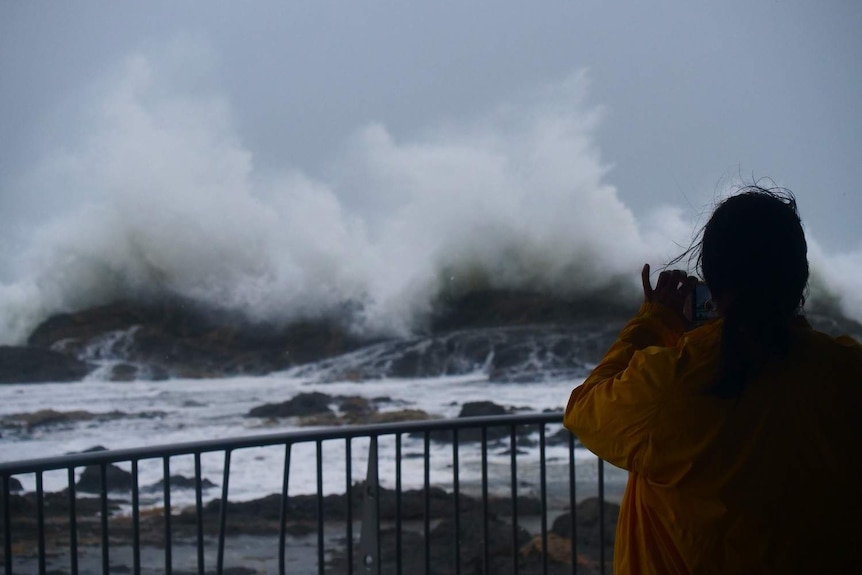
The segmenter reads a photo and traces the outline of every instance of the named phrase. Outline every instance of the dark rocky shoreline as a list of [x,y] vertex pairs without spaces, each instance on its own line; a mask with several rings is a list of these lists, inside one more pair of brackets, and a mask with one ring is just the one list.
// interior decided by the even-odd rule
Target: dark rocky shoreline
[[[176,299],[147,302],[120,302],[51,317],[34,330],[25,346],[0,346],[0,383],[72,382],[80,380],[97,368],[109,363],[109,370],[99,376],[114,381],[228,377],[242,375],[262,375],[313,364],[323,380],[356,380],[389,377],[407,378],[462,374],[484,368],[491,381],[529,381],[539,377],[568,377],[580,375],[587,364],[597,361],[638,306],[636,300],[614,294],[568,298],[531,292],[504,290],[478,290],[457,296],[440,297],[425,324],[409,337],[392,338],[380,334],[358,333],[350,328],[354,313],[347,305],[340,316],[311,318],[287,324],[253,323],[236,313],[215,312],[190,301]],[[829,333],[862,336],[862,325],[827,309],[808,311],[806,316],[815,328]],[[363,349],[376,352],[354,357],[349,366],[326,361]],[[535,369],[522,369],[538,356],[541,364]]]
[[[287,324],[252,323],[237,314],[217,313],[188,301],[121,302],[51,317],[36,328],[24,346],[0,346],[0,383],[68,382],[80,380],[107,359],[113,362],[107,378],[117,381],[137,379],[204,378],[267,374],[331,358],[383,342],[394,343],[393,356],[353,372],[337,373],[332,377],[352,379],[374,377],[425,377],[469,371],[482,364],[492,350],[499,351],[501,366],[517,361],[524,352],[516,343],[506,346],[491,334],[451,336],[460,332],[505,327],[522,329],[513,339],[535,337],[529,326],[593,326],[620,325],[633,310],[631,305],[610,304],[597,298],[570,300],[525,292],[486,290],[439,303],[437,313],[428,318],[427,325],[411,338],[388,338],[378,334],[358,334],[350,329],[351,316],[308,319]],[[603,351],[603,340],[585,349],[557,349],[564,356],[583,355],[591,356]],[[419,355],[410,344],[430,339],[430,352]]]
[[[521,573],[540,573],[543,564],[541,529],[525,529],[524,525],[538,522],[542,512],[541,502],[534,497],[522,496],[518,498],[519,529],[515,532],[512,525],[512,499],[490,496],[486,511],[480,498],[459,494],[459,539],[462,573],[480,572],[483,559],[483,524],[487,516],[490,573],[509,573],[516,556]],[[327,549],[326,573],[346,573],[347,543],[345,539],[348,503],[354,524],[352,553],[356,572],[360,572],[359,534],[365,485],[355,483],[349,497],[345,494],[324,496],[322,505],[325,530],[339,543]],[[578,568],[581,573],[597,572],[602,551],[609,561],[612,556],[613,541],[619,506],[606,501],[604,539],[600,537],[598,499],[589,498],[577,503],[574,516]],[[226,529],[227,543],[242,537],[266,538],[270,545],[279,532],[282,503],[281,495],[273,494],[253,501],[228,503]],[[428,494],[431,525],[429,539],[431,572],[437,574],[453,573],[455,552],[454,499],[452,493],[432,486]],[[400,506],[401,532],[401,556],[414,564],[425,563],[424,510],[424,490],[402,491]],[[37,503],[35,493],[10,494],[10,511],[16,530],[12,535],[13,555],[20,561],[35,561],[38,544]],[[68,556],[69,510],[68,491],[46,494],[44,502],[45,544],[52,556]],[[572,514],[567,510],[550,511],[547,529],[549,573],[571,573]],[[313,495],[290,496],[287,502],[285,523],[289,542],[318,533],[317,497]],[[396,560],[396,497],[394,491],[382,487],[379,491],[381,563],[383,572],[393,572]],[[76,501],[78,543],[83,547],[99,546],[102,534],[99,516],[100,499],[77,494]],[[193,506],[171,512],[171,544],[192,551],[197,537],[198,521],[196,510]],[[109,513],[108,532],[112,550],[130,545],[132,540],[132,521],[129,514],[119,512],[127,498],[117,499],[115,495],[108,503]],[[164,508],[141,511],[139,530],[141,548],[165,549]],[[222,500],[214,498],[202,506],[201,523],[203,533],[210,546],[218,534]],[[277,545],[269,550],[275,558]],[[227,566],[241,570],[242,565]]]

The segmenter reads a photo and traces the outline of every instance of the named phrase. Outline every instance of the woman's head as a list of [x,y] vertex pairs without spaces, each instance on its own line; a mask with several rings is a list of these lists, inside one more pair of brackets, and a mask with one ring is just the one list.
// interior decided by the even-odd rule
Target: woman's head
[[807,255],[807,245],[793,195],[787,191],[769,190],[752,185],[720,203],[705,226],[699,248],[698,264],[703,278],[709,286],[714,298],[720,304],[756,321],[759,316],[777,316],[787,319],[795,316],[802,304],[809,274]]
[[793,194],[783,190],[769,190],[752,185],[720,203],[704,228],[698,251],[698,264],[703,278],[707,283],[724,319],[717,377],[709,390],[719,397],[736,397],[742,392],[750,379],[772,359],[782,357],[788,352],[791,336],[791,322],[804,302],[809,270],[807,258],[807,245]]

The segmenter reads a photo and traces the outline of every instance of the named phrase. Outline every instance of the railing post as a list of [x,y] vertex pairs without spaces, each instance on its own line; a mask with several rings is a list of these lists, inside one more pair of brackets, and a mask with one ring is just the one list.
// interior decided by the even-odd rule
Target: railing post
[[4,536],[4,557],[5,571],[8,575],[12,573],[12,548],[11,525],[10,503],[11,479],[11,475],[4,475],[2,478],[2,502],[3,514]]
[[379,514],[378,495],[379,497],[377,440],[377,436],[372,436],[370,440],[368,466],[366,478],[361,528],[360,551],[363,572],[380,575]]

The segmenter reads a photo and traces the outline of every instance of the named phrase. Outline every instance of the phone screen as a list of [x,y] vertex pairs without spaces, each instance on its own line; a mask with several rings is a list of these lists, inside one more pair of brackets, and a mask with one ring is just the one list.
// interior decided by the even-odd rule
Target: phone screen
[[698,283],[695,287],[692,298],[692,312],[691,317],[695,324],[699,325],[718,316],[708,286],[704,283]]

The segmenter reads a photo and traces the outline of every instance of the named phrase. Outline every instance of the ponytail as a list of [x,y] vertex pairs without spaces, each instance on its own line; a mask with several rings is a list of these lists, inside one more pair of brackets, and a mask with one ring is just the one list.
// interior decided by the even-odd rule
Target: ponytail
[[746,311],[744,305],[730,309],[724,316],[720,345],[719,363],[717,377],[708,392],[720,398],[738,397],[752,378],[768,363],[773,359],[786,356],[790,345],[790,319],[776,310],[759,314]]

